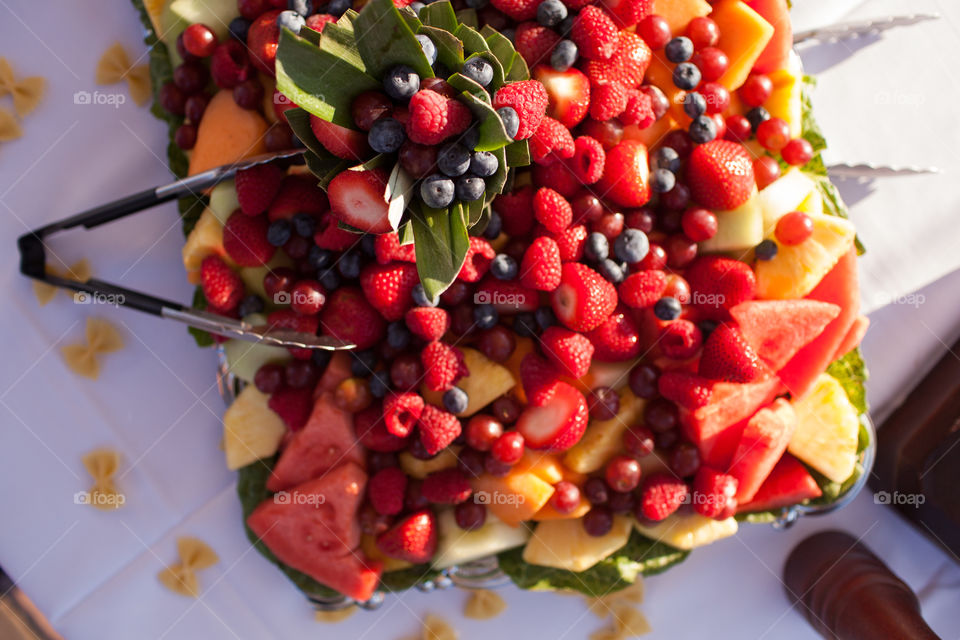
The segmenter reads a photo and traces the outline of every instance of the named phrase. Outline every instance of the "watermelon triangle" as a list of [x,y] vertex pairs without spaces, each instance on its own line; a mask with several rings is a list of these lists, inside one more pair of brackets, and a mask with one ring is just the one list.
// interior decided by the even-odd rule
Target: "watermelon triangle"
[[822,491],[805,466],[789,453],[784,453],[753,497],[751,501],[738,506],[738,513],[761,511],[766,511],[800,503],[805,500],[816,498],[822,495]]
[[352,376],[351,367],[351,356],[341,350],[334,353],[318,383],[314,391],[314,397],[319,397],[323,392],[334,391],[342,381]]
[[364,450],[357,442],[353,427],[353,415],[339,408],[335,403],[333,392],[324,392],[317,400],[305,426],[292,435],[267,480],[266,486],[272,492],[290,488],[320,476],[335,466],[347,461],[364,466]]
[[819,335],[830,322],[839,315],[840,309],[837,305],[822,301],[801,299],[797,300],[760,300],[744,302],[730,309],[731,316],[736,320],[743,336],[760,357],[775,371],[779,370],[803,347]]
[[792,405],[786,399],[780,398],[754,415],[748,422],[744,429],[728,472],[738,480],[737,499],[739,503],[751,501],[761,486],[785,452],[797,423],[797,417]]
[[844,356],[858,346],[862,340],[869,326],[870,321],[867,316],[859,315],[855,320],[838,347],[833,359],[836,360]]

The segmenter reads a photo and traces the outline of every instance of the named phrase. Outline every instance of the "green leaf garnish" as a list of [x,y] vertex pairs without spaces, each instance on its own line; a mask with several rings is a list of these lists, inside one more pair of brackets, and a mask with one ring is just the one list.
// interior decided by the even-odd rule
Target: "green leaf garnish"
[[421,283],[428,298],[432,299],[439,295],[456,279],[464,262],[469,246],[469,238],[465,219],[461,205],[458,201],[448,210],[432,209],[418,202],[414,207],[412,219],[416,250],[416,261]]
[[479,29],[479,21],[477,13],[474,9],[468,8],[456,12],[456,16],[459,22],[472,28],[473,29]]
[[499,32],[486,25],[485,25],[480,33],[483,35],[492,54],[497,57],[503,70],[505,75],[509,73],[516,59],[519,55],[516,51],[511,41]]
[[441,2],[434,2],[424,7],[419,14],[419,18],[423,24],[441,29],[453,33],[455,32],[459,24],[457,19],[457,15],[449,1],[443,1]]
[[470,54],[482,52],[491,50],[482,35],[475,29],[464,23],[459,26],[455,32],[456,36],[463,41],[465,53],[469,56]]
[[437,56],[438,61],[449,69],[454,70],[460,69],[464,61],[464,57],[463,44],[458,38],[448,31],[440,28],[426,25],[422,25],[419,30],[420,33],[428,36],[437,48]]
[[506,148],[506,159],[510,167],[518,167],[530,165],[531,159],[529,149],[529,145],[527,140],[520,140],[510,143]]
[[402,16],[391,0],[371,0],[363,9],[354,21],[354,28],[356,35],[356,43],[368,72],[375,77],[382,78],[392,68],[401,64],[409,66],[422,78],[433,77],[433,72],[429,62],[406,19]]
[[476,151],[495,151],[502,148],[513,141],[508,135],[500,117],[489,103],[469,92],[462,92],[461,96],[463,100],[471,110],[479,123],[479,141],[475,147]]

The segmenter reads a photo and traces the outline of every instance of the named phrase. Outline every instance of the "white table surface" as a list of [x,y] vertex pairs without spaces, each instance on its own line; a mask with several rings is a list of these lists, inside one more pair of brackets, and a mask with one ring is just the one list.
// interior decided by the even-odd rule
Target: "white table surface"
[[[23,0],[0,0],[0,55],[10,59],[19,75],[46,75],[50,86],[44,104],[23,122],[25,137],[0,147],[0,241],[6,250],[3,365],[0,369],[0,563],[67,638],[397,638],[414,632],[427,611],[449,618],[466,638],[539,636],[582,639],[601,625],[576,598],[503,589],[510,607],[504,616],[482,624],[461,619],[464,592],[392,595],[378,612],[359,614],[337,626],[318,625],[297,589],[247,544],[231,473],[225,469],[220,449],[222,403],[213,384],[213,355],[195,348],[182,327],[133,312],[76,305],[64,294],[40,310],[27,280],[17,274],[14,239],[24,231],[82,209],[167,180],[164,129],[144,108],[74,105],[74,91],[94,91],[94,69],[101,53],[117,39],[138,56],[144,52],[137,17],[124,0],[45,3]],[[940,176],[892,179],[867,185],[841,184],[869,253],[862,261],[864,304],[874,311],[865,349],[873,374],[869,395],[879,416],[960,332],[960,251],[956,250],[960,122],[955,114],[960,94],[955,61],[960,55],[960,6],[951,0],[910,1],[910,11],[939,10],[944,20],[860,41],[803,49],[804,62],[821,77],[815,103],[835,160],[940,166]],[[815,634],[787,602],[778,576],[788,550],[811,531],[839,527],[862,539],[920,594],[928,622],[945,638],[960,638],[960,567],[887,508],[875,505],[869,490],[839,514],[805,520],[787,532],[746,525],[738,536],[694,553],[685,563],[647,582],[646,613],[657,637],[810,638]],[[67,264],[86,256],[97,275],[181,301],[191,299],[179,259],[182,238],[172,205],[92,232],[55,238],[55,254]],[[109,358],[97,382],[78,379],[65,370],[58,347],[82,338],[84,320],[90,315],[103,315],[121,326],[128,346]],[[80,456],[99,445],[123,451],[122,487],[128,503],[120,512],[106,513],[73,504],[73,494],[89,487]],[[176,561],[175,538],[184,535],[200,536],[218,552],[222,562],[201,574],[202,598],[193,601],[167,592],[154,577],[164,564]],[[801,27],[907,10],[906,2],[796,0],[795,19]]]

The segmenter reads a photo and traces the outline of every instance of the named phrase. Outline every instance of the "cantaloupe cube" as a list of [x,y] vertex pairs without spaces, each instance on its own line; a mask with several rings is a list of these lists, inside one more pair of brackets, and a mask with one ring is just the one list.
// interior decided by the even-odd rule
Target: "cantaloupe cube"
[[741,0],[719,0],[714,6],[710,17],[716,22],[720,30],[720,38],[717,47],[726,52],[731,64],[718,82],[726,87],[732,92],[740,87],[747,78],[754,64],[774,34],[775,28]]
[[571,513],[562,513],[556,510],[549,502],[536,513],[531,520],[538,521],[572,519],[580,518],[590,510],[591,506],[587,500],[581,497],[578,505]]
[[196,143],[191,154],[189,168],[189,175],[197,174],[212,168],[261,154],[266,152],[265,139],[264,135],[268,127],[266,120],[255,111],[243,109],[236,104],[230,91],[219,91],[210,101],[199,124]]
[[634,396],[628,388],[620,392],[620,410],[617,416],[608,421],[592,421],[580,441],[565,453],[563,460],[566,467],[578,473],[591,473],[603,467],[610,458],[623,450],[622,440],[624,432],[631,426],[638,423],[641,416],[645,401]]
[[461,448],[458,447],[449,447],[443,450],[436,456],[427,460],[421,460],[416,458],[407,451],[403,451],[398,455],[399,465],[408,475],[414,478],[422,479],[431,473],[444,469],[456,466],[458,461],[457,454]]
[[693,18],[708,15],[712,7],[704,0],[654,0],[652,13],[663,17],[669,25],[674,35],[683,35],[687,25]]
[[516,526],[522,522],[531,519],[550,499],[554,492],[553,486],[531,472],[514,470],[504,477],[496,477],[486,473],[471,481],[475,494],[474,499],[485,504],[490,511],[505,523]]

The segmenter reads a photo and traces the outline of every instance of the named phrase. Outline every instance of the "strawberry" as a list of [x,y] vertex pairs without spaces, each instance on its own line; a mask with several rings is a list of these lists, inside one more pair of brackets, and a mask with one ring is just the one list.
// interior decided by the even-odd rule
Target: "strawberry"
[[424,479],[421,488],[421,493],[430,503],[451,505],[464,502],[469,498],[472,492],[469,480],[461,470],[455,467],[451,467],[431,473]]
[[330,208],[326,193],[317,186],[317,180],[311,175],[293,174],[284,177],[275,198],[269,206],[268,217],[271,222],[280,219],[289,219],[298,213],[306,213],[316,217],[328,212]]
[[555,45],[561,40],[560,36],[553,30],[532,21],[527,21],[517,25],[514,39],[516,51],[521,55],[530,68],[539,63],[549,64],[551,54]]
[[551,164],[559,159],[567,159],[574,156],[574,140],[569,130],[562,123],[546,115],[542,120],[537,131],[529,140],[529,148],[533,161],[545,165]]
[[576,11],[593,2],[593,0],[562,0],[564,5],[569,9]]
[[520,267],[520,280],[522,285],[541,291],[552,291],[560,284],[561,272],[561,259],[557,243],[551,238],[544,236],[535,239],[526,250],[522,259]]
[[437,523],[433,512],[428,509],[422,509],[405,517],[390,528],[377,536],[376,543],[379,550],[386,556],[415,564],[428,562],[433,556],[436,550],[437,542]]
[[534,217],[551,232],[558,233],[569,227],[572,222],[573,214],[571,205],[560,193],[547,187],[542,187],[535,194],[533,200]]
[[492,0],[491,3],[493,7],[518,22],[531,20],[537,16],[537,7],[541,0]]
[[684,481],[664,472],[656,472],[647,477],[643,483],[640,496],[640,503],[638,511],[646,518],[653,521],[660,521],[672,514],[686,501],[689,494],[689,487]]
[[457,380],[469,373],[464,362],[463,353],[458,349],[439,341],[435,341],[428,344],[421,352],[421,360],[424,370],[424,384],[430,391],[446,391],[453,387]]
[[405,323],[411,333],[428,342],[438,340],[450,329],[451,322],[449,313],[445,309],[437,307],[415,307],[408,310],[405,315]]
[[546,328],[541,337],[543,352],[547,359],[562,373],[576,379],[582,377],[587,374],[594,352],[594,348],[587,336],[556,326]]
[[374,308],[388,321],[400,320],[413,305],[412,291],[419,282],[419,278],[415,264],[399,262],[386,265],[370,264],[363,269],[360,275],[360,284],[367,299]]
[[349,129],[344,127],[311,115],[310,120],[311,131],[323,147],[328,151],[339,158],[359,163],[370,157],[373,153],[368,144],[366,134],[361,131]]
[[617,82],[628,88],[634,88],[640,85],[652,58],[652,52],[644,40],[637,34],[627,31],[621,31],[617,50],[612,57],[607,60],[587,60],[583,65],[583,71],[590,83],[601,84]]
[[610,82],[592,86],[589,112],[591,117],[599,121],[605,121],[619,116],[626,108],[628,95],[625,87],[618,82]]
[[640,309],[653,306],[663,295],[667,285],[667,277],[664,271],[658,270],[642,270],[631,274],[618,286],[618,293],[620,298],[628,307]]
[[589,108],[591,84],[586,75],[575,68],[571,68],[566,71],[560,73],[544,63],[533,68],[532,76],[543,85],[548,96],[549,104],[547,115],[557,120],[567,127],[572,129],[586,117]]
[[429,455],[437,454],[451,444],[461,433],[462,427],[458,418],[454,415],[431,405],[426,403],[418,421],[418,428],[420,440]]
[[575,139],[573,156],[568,163],[569,168],[573,171],[580,182],[586,185],[594,184],[602,178],[606,160],[606,154],[602,144],[594,138],[587,136],[581,136]]
[[552,236],[557,244],[561,262],[577,262],[582,258],[584,246],[588,233],[585,225],[574,225]]
[[535,353],[528,353],[521,361],[519,370],[522,387],[529,403],[540,404],[546,400],[548,392],[559,378],[558,370],[548,361]]
[[343,222],[359,230],[375,234],[386,233],[392,230],[387,200],[385,194],[389,175],[382,167],[368,170],[346,170],[336,175],[328,186],[327,190],[333,215]]
[[275,60],[280,32],[277,19],[281,12],[280,10],[273,10],[263,13],[250,24],[247,35],[246,47],[250,54],[249,57],[254,66],[260,71],[271,76],[275,75]]
[[616,51],[619,39],[619,30],[609,14],[603,9],[594,5],[583,8],[575,19],[571,28],[570,37],[577,46],[581,57],[593,60],[605,60],[610,58]]
[[597,184],[596,191],[617,204],[626,207],[641,207],[649,201],[651,193],[649,182],[649,169],[647,149],[643,143],[635,140],[625,140],[607,152],[603,175]]
[[698,373],[705,378],[740,383],[752,382],[763,372],[764,367],[756,353],[736,327],[726,324],[721,324],[712,332],[703,345],[703,352],[700,360]]
[[313,409],[314,402],[311,388],[295,389],[287,387],[283,387],[272,394],[268,401],[268,407],[279,416],[286,426],[292,431],[297,431],[305,425]]
[[235,177],[235,185],[238,201],[241,209],[245,214],[253,216],[258,215],[266,211],[277,194],[279,190],[285,174],[276,164],[260,164],[238,172]]
[[703,338],[701,330],[691,320],[679,319],[669,323],[661,330],[659,344],[664,356],[676,360],[686,360],[693,357],[702,346]]
[[276,250],[267,240],[267,219],[263,216],[248,216],[237,210],[228,218],[223,231],[223,247],[227,254],[237,265],[245,267],[258,267],[267,263],[273,256]]
[[492,106],[496,109],[509,106],[517,112],[520,122],[518,133],[513,137],[517,140],[528,139],[536,132],[546,111],[548,104],[548,97],[547,92],[542,84],[534,80],[528,80],[506,84],[499,89],[494,96]]
[[478,303],[492,303],[500,315],[514,315],[518,313],[535,311],[539,305],[539,296],[537,291],[529,288],[516,281],[502,281],[488,275],[478,285],[473,299]]
[[306,26],[311,29],[321,34],[326,24],[335,23],[337,22],[337,17],[331,14],[320,13],[311,15],[306,18]]
[[658,390],[661,395],[684,409],[695,410],[708,404],[712,390],[712,382],[691,372],[680,370],[663,371],[658,380]]
[[694,306],[707,318],[723,320],[729,316],[727,310],[754,297],[756,289],[756,279],[753,271],[748,264],[736,259],[717,256],[702,256],[695,259],[685,271],[684,276],[689,285]]
[[654,0],[602,0],[602,4],[610,13],[615,23],[621,28],[627,28],[636,25],[649,15],[653,13]]
[[535,185],[552,189],[566,198],[571,198],[581,190],[581,184],[573,170],[568,167],[566,162],[556,162],[550,165],[532,164],[533,181]]
[[597,327],[586,334],[595,349],[595,359],[607,362],[617,362],[632,359],[639,356],[643,348],[639,330],[632,316],[622,310],[617,310]]
[[346,251],[361,241],[361,235],[347,230],[340,227],[338,218],[331,212],[327,211],[319,217],[313,239],[315,244],[322,249],[334,251]]
[[424,400],[418,393],[410,392],[388,394],[383,403],[383,415],[385,426],[387,431],[397,437],[404,438],[410,434],[419,419],[424,407]]
[[201,265],[200,276],[203,293],[212,311],[223,313],[229,313],[235,309],[244,296],[244,281],[219,256],[212,254],[203,259]]
[[693,509],[702,516],[710,518],[719,518],[725,511],[733,500],[735,506],[735,498],[738,486],[738,478],[704,465],[699,467],[694,478],[692,495]]
[[328,298],[320,317],[320,323],[323,329],[323,333],[356,344],[358,349],[367,349],[376,345],[384,338],[386,331],[386,323],[380,315],[370,304],[365,297],[362,290],[356,287],[344,287],[334,291]]
[[586,400],[581,392],[566,382],[556,381],[545,390],[537,403],[531,402],[519,417],[516,423],[516,429],[524,438],[525,445],[532,449],[558,452],[568,450],[581,439],[586,429],[589,419],[589,412]]
[[601,325],[613,312],[617,305],[617,295],[614,286],[589,267],[581,263],[563,263],[561,275],[561,283],[551,295],[551,305],[558,319],[569,328],[576,331],[590,331]]
[[407,438],[398,436],[388,431],[382,414],[383,409],[379,402],[375,402],[373,405],[355,414],[353,420],[355,434],[360,445],[373,451],[389,453],[406,449],[409,443]]
[[636,125],[640,129],[644,129],[650,127],[656,120],[651,97],[645,93],[635,89],[631,89],[628,93],[626,105],[624,110],[618,117],[622,124],[627,125]]
[[511,236],[526,236],[533,227],[534,222],[532,202],[534,191],[531,186],[527,185],[497,196],[492,203],[492,207],[501,217],[504,232]]
[[460,102],[428,89],[424,89],[417,92],[409,101],[409,116],[405,126],[408,138],[415,143],[425,145],[436,145],[449,138],[465,131],[472,121],[472,116],[468,107]]
[[693,199],[705,207],[714,210],[728,210],[737,208],[749,199],[756,189],[756,183],[751,154],[739,143],[726,140],[715,140],[695,147],[687,162],[686,179]]
[[407,475],[398,467],[387,467],[372,475],[367,484],[367,497],[376,512],[382,515],[397,515],[403,510],[405,493],[407,482]]
[[457,279],[467,282],[477,282],[484,276],[489,269],[491,263],[496,255],[495,251],[485,239],[475,236],[471,236],[469,240],[470,244],[464,262],[458,275]]
[[416,261],[415,250],[415,246],[412,242],[401,246],[398,234],[394,233],[386,233],[375,236],[374,245],[374,250],[377,262],[382,265],[385,265],[395,261],[410,262],[412,263]]

